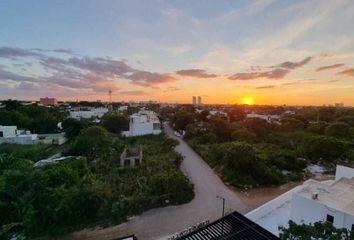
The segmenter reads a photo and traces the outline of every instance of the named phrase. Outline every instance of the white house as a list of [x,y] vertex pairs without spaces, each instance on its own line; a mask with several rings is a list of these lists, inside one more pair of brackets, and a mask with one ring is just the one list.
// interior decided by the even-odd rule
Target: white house
[[352,177],[351,179],[343,177],[329,185],[313,181],[300,191],[293,194],[291,209],[291,219],[299,224],[303,222],[306,224],[314,223],[320,221],[327,221],[333,223],[334,227],[341,228],[354,229],[354,180]]
[[14,136],[16,135],[17,127],[18,126],[4,126],[0,125],[0,137],[9,137]]
[[103,115],[109,111],[109,109],[104,107],[94,108],[88,107],[84,107],[86,108],[76,108],[71,110],[70,112],[70,116],[71,118],[80,119],[85,119],[102,118]]
[[157,135],[161,133],[161,124],[156,114],[152,111],[141,110],[141,111],[130,116],[129,125],[129,131],[126,131],[122,132],[122,135],[127,137],[132,136],[148,135],[150,134]]
[[18,130],[17,131],[17,126],[0,126],[0,144],[6,143],[15,144],[33,144],[37,142],[38,136],[37,134],[31,134],[30,131]]
[[254,112],[252,112],[247,114],[247,118],[260,118],[265,120],[270,123],[271,122],[275,122],[279,121],[281,117],[278,115],[270,115],[258,114]]

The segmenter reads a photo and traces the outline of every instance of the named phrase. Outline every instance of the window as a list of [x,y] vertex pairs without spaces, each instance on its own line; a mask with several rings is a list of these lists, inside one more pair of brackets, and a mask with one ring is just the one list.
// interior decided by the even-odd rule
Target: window
[[4,132],[0,131],[0,137],[3,137],[3,133]]
[[125,159],[124,161],[124,165],[125,167],[129,167],[130,165],[130,159]]
[[334,217],[331,215],[327,214],[327,216],[326,221],[332,223],[334,222]]
[[161,128],[160,127],[160,123],[153,123],[153,130],[160,130]]
[[354,224],[352,224],[351,231],[354,231]]

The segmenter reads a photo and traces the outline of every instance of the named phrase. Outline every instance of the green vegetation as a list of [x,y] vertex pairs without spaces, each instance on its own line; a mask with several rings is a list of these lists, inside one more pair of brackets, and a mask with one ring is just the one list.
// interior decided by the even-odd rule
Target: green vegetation
[[[174,204],[181,204],[191,201],[194,196],[193,186],[180,170],[182,157],[173,150],[178,142],[164,135],[127,138],[122,137],[118,134],[127,128],[129,122],[126,116],[113,113],[107,114],[102,118],[102,123],[98,124],[85,120],[79,120],[67,118],[67,112],[57,107],[45,107],[33,105],[25,105],[16,101],[9,100],[3,102],[4,108],[0,109],[0,124],[9,125],[16,125],[20,128],[25,128],[37,133],[45,133],[58,131],[57,123],[62,120],[62,129],[70,141],[63,146],[45,145],[26,145],[4,144],[0,145],[0,239],[8,239],[19,233],[30,239],[43,236],[49,237],[89,226],[117,224],[125,221],[128,217],[149,209]],[[120,156],[125,147],[138,147],[143,148],[143,157],[142,164],[133,168],[121,168],[120,163]],[[39,167],[33,167],[33,163],[59,152],[66,156],[75,156],[65,160]],[[89,106],[101,106],[101,104],[87,102],[82,104]]]
[[102,122],[102,126],[108,131],[112,133],[120,134],[122,131],[130,129],[129,128],[129,121],[127,116],[122,114],[107,114],[103,117]]
[[[222,106],[211,108],[205,107],[197,110],[191,106],[181,106],[173,111],[169,109],[163,111],[163,116],[170,119],[174,128],[179,131],[185,131],[184,137],[188,142],[208,163],[212,167],[221,174],[224,181],[238,187],[256,187],[281,184],[288,181],[301,180],[305,177],[305,169],[308,163],[319,163],[332,167],[339,162],[354,163],[354,132],[353,128],[354,110],[345,108],[318,108],[306,107],[298,109],[293,108],[291,114],[286,114],[284,107],[260,106],[234,106],[230,107]],[[259,118],[246,118],[246,112],[254,111],[260,114],[276,114],[280,116],[279,121],[269,121]],[[211,110],[218,109],[217,113],[211,114]]]
[[11,155],[16,158],[27,159],[35,162],[36,161],[43,159],[45,159],[65,148],[65,146],[51,145],[41,145],[43,144],[35,145],[27,145],[7,144],[1,144],[0,147],[0,153],[8,154]]
[[283,227],[279,227],[280,231],[281,231],[280,235],[280,239],[285,240],[302,240],[311,239],[334,240],[350,240],[354,239],[354,231],[349,231],[346,229],[339,229],[334,227],[332,223],[326,222],[317,222],[313,224],[308,225],[304,224],[297,224],[290,220],[288,228]]
[[40,134],[49,133],[53,133],[58,132],[57,124],[65,119],[68,115],[67,111],[61,109],[57,107],[52,107],[50,108],[42,106],[32,105],[22,105],[20,102],[12,100],[8,100],[1,103],[6,107],[0,109],[0,125],[16,125],[20,129],[27,129],[34,133]]
[[[41,150],[42,145],[32,146],[0,146],[7,151],[1,151],[0,158],[0,225],[7,225],[17,223],[16,231],[20,231],[26,236],[30,238],[39,236],[60,234],[84,227],[96,225],[116,224],[126,220],[128,216],[134,215],[151,208],[172,204],[181,204],[190,201],[194,196],[193,187],[179,169],[182,157],[173,150],[177,142],[164,135],[129,138],[121,138],[107,132],[103,127],[93,126],[82,130],[76,139],[72,140],[72,147],[70,154],[75,153],[83,157],[74,157],[55,164],[50,164],[40,168],[33,168],[33,161],[39,159],[29,151]],[[141,146],[143,150],[143,164],[134,168],[123,168],[119,166],[120,155],[124,147]]]

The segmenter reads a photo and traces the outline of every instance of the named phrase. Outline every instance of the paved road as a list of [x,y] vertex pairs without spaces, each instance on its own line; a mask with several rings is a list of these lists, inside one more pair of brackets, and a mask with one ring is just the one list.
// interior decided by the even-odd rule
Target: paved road
[[111,239],[130,234],[136,234],[139,239],[146,240],[167,239],[167,236],[180,231],[186,228],[204,220],[214,220],[221,217],[222,209],[222,201],[215,197],[219,195],[226,199],[226,212],[236,210],[242,213],[246,213],[249,210],[245,204],[241,202],[237,195],[226,187],[220,179],[208,165],[181,139],[174,136],[173,131],[169,126],[165,125],[165,130],[168,135],[178,140],[180,144],[176,147],[176,151],[186,157],[181,166],[182,170],[194,185],[196,197],[191,202],[183,205],[166,207],[154,209],[145,212],[141,215],[133,218],[126,223],[104,229],[90,230],[86,230],[79,232],[73,234],[76,239]]

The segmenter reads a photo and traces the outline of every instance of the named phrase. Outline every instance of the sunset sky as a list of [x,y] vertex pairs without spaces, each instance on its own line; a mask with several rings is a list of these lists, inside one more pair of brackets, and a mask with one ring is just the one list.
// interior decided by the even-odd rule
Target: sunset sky
[[115,0],[0,0],[0,99],[12,98],[34,100],[44,96],[55,97],[59,100],[108,100],[108,90],[112,89],[113,101],[150,100],[169,102],[190,103],[193,95],[201,95],[204,103],[242,103],[247,98],[258,104],[322,105],[343,102],[347,105],[354,105],[354,0],[306,0],[302,1],[280,0],[181,0],[177,1],[129,0],[125,1]]

